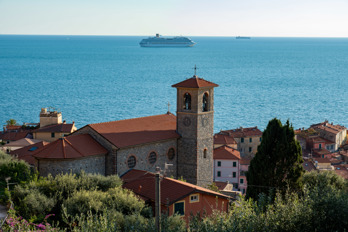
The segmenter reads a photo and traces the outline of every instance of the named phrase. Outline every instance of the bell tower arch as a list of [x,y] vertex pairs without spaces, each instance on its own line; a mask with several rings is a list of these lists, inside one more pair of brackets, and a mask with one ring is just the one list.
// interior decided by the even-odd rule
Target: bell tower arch
[[171,86],[177,88],[177,132],[182,136],[178,141],[178,168],[177,172],[179,177],[181,176],[190,183],[199,185],[200,186],[206,186],[213,181],[213,144],[214,122],[214,87],[218,87],[218,85],[198,77],[195,74],[193,77]]

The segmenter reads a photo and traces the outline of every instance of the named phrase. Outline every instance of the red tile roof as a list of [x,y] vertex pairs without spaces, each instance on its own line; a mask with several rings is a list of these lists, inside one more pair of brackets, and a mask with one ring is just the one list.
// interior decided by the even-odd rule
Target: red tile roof
[[218,87],[218,85],[214,83],[207,81],[194,75],[193,77],[183,81],[176,84],[172,85],[172,87],[176,87],[176,88],[180,87],[187,88],[194,88],[211,87]]
[[69,133],[73,132],[74,124],[75,123],[71,124],[60,123],[62,124],[50,125],[34,130],[33,132],[35,133],[42,132],[47,132],[64,133]]
[[226,145],[219,147],[214,149],[213,159],[222,159],[235,160],[239,160],[241,159],[239,151],[230,147]]
[[231,144],[237,144],[237,143],[233,137],[233,136],[226,134],[215,134],[214,137],[214,144],[226,144],[224,145]]
[[37,150],[33,156],[39,159],[73,159],[85,157],[89,156],[106,154],[108,151],[95,140],[88,134],[79,134],[61,138]]
[[34,144],[40,142],[41,142],[41,140],[26,138],[22,138],[24,139],[18,139],[20,140],[13,141],[5,145],[8,147],[23,147]]
[[345,126],[337,125],[333,125],[333,123],[328,123],[328,121],[324,121],[324,122],[316,124],[311,125],[312,128],[322,130],[335,134],[337,134],[343,130],[344,130],[348,129],[344,127]]
[[[170,178],[163,177],[161,181],[161,204],[172,204],[180,200],[193,193],[199,193],[211,195],[226,199],[230,198],[228,196],[215,192],[211,190],[188,183]],[[133,169],[132,169],[127,172],[120,177],[124,182],[123,187],[132,190],[136,194],[146,200],[155,200],[155,174],[149,172]]]
[[302,164],[303,168],[307,171],[309,172],[316,169],[314,165],[311,161],[304,161]]
[[36,161],[36,159],[32,156],[36,151],[38,149],[50,143],[43,141],[40,142],[15,150],[10,152],[11,155],[14,155],[18,157],[18,159],[19,159],[23,160],[32,165],[35,165]]
[[314,158],[313,160],[318,162],[319,163],[331,163],[329,159],[325,158]]
[[22,131],[20,132],[6,132],[2,134],[0,132],[0,139],[2,139],[4,141],[16,141],[20,139],[25,138],[28,136],[29,132],[30,131]]
[[234,137],[235,138],[250,137],[257,136],[261,137],[262,136],[262,132],[257,127],[246,128],[242,128],[242,127],[237,129],[227,130],[225,130],[218,133],[220,134],[226,134]]
[[214,181],[214,182],[220,191],[223,190],[224,190],[228,183],[226,182]]
[[168,114],[158,115],[146,117],[123,120],[102,123],[92,124],[86,125],[93,129],[117,147],[120,148],[158,141],[176,138],[181,137],[176,132],[176,116],[170,113]]
[[251,159],[242,158],[240,161],[240,164],[243,165],[250,165],[250,163]]

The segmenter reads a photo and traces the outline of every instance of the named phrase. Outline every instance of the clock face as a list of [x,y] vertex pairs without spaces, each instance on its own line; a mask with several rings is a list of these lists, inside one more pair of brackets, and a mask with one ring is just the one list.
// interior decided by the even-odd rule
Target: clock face
[[189,117],[185,117],[183,121],[183,124],[188,127],[189,125],[190,127],[191,121]]

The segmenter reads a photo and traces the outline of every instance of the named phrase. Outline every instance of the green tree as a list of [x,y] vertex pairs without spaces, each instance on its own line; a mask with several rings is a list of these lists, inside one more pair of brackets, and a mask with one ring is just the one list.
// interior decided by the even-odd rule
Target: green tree
[[9,125],[17,125],[17,121],[14,119],[10,119],[6,121],[6,124]]
[[302,178],[304,171],[302,165],[303,161],[301,148],[298,142],[296,141],[293,128],[288,121],[283,126],[280,120],[274,118],[268,123],[267,127],[263,133],[262,141],[255,156],[250,163],[249,170],[247,173],[247,179],[248,185],[246,197],[249,198],[257,199],[260,193],[268,194],[273,191],[274,192],[279,191],[284,193],[289,190],[292,191],[298,191],[302,189]]

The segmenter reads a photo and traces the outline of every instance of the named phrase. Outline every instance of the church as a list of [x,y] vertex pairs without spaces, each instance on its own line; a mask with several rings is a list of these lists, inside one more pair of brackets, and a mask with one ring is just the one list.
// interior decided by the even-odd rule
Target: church
[[[121,175],[133,168],[153,172],[159,167],[166,176],[181,177],[194,185],[205,186],[213,182],[213,144],[214,122],[214,87],[218,87],[218,85],[193,75],[193,77],[171,86],[177,89],[177,109],[176,116],[168,111],[166,114],[86,125],[68,136],[51,143],[46,149],[40,149],[33,155],[38,161],[39,170],[41,174],[66,172],[70,170],[74,171],[83,169],[87,172],[99,173],[105,175],[117,174]],[[49,147],[61,147],[60,151],[54,150],[57,154],[53,156],[48,154]]]

